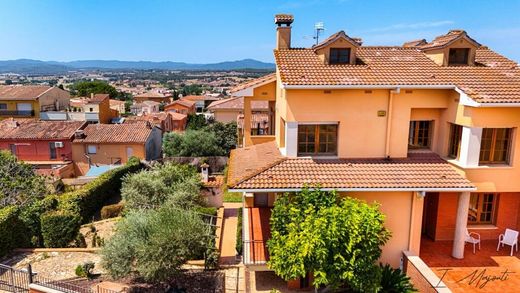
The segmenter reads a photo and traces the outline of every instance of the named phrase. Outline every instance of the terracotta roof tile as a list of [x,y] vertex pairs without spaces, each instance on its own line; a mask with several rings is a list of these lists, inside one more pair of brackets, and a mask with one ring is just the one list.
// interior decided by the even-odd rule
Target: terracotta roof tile
[[492,102],[499,103],[520,102],[520,69],[516,63],[496,53],[485,47],[481,47],[476,50],[476,61],[487,66],[440,66],[435,63],[422,52],[415,48],[391,47],[362,47],[357,48],[357,57],[362,65],[331,65],[323,63],[312,49],[291,49],[275,50],[275,58],[281,81],[285,85],[330,85],[384,86],[421,85],[456,86],[477,102],[486,103]]
[[[229,170],[234,170],[227,185],[235,189],[298,189],[307,185],[314,186],[318,185],[323,188],[346,189],[403,189],[423,189],[427,188],[438,189],[467,189],[474,188],[473,184],[462,176],[448,163],[433,153],[411,153],[408,158],[387,160],[383,159],[323,159],[301,158],[290,159],[279,156],[267,155],[266,150],[273,152],[274,143],[269,143],[259,148],[255,146],[244,152],[239,149],[234,151],[229,163]],[[251,160],[255,163],[253,165],[242,163]],[[245,173],[247,167],[242,165],[248,165],[252,171]]]
[[236,86],[231,89],[230,92],[231,94],[250,87],[254,87],[263,84],[271,82],[276,81],[276,73],[272,73],[264,76],[247,81]]
[[193,106],[195,103],[194,101],[186,100],[176,100],[171,103],[165,106],[165,109],[172,106],[177,104],[182,105],[189,108]]
[[332,43],[341,38],[345,39],[353,45],[357,47],[361,45],[362,41],[358,38],[352,38],[347,35],[344,31],[340,31],[330,36],[326,39],[318,44],[313,46],[312,49],[317,50],[326,46]]
[[123,143],[137,143],[144,144],[152,132],[152,130],[147,121],[140,121],[141,123],[136,122],[128,124],[89,124],[84,130],[86,137],[81,139],[74,139],[73,143],[106,143],[110,144]]
[[100,103],[104,101],[104,100],[109,98],[109,94],[96,94],[92,96],[93,97],[89,99],[89,103],[99,104]]
[[206,182],[203,181],[202,183],[204,187],[213,188],[222,186],[224,182],[224,176],[220,175],[215,175],[217,176],[209,176],[208,181]]
[[71,139],[77,129],[79,129],[86,124],[82,121],[40,121],[32,119],[15,119],[11,118],[0,121],[0,140],[10,140],[14,139],[18,140],[57,139]]
[[436,37],[432,42],[424,44],[419,47],[421,50],[425,50],[441,48],[447,46],[456,40],[462,37],[467,38],[470,42],[474,43],[477,47],[481,45],[473,39],[469,37],[465,31],[463,30],[450,30],[447,34],[439,36]]
[[168,98],[173,96],[171,94],[167,94],[151,91],[152,92],[148,92],[140,94],[134,96],[134,98]]
[[404,43],[403,46],[404,47],[416,47],[421,46],[427,44],[427,43],[426,39],[420,39],[416,40],[410,41]]
[[0,100],[35,100],[44,93],[53,88],[49,86],[18,85],[10,85],[8,86],[0,86]]
[[185,100],[192,101],[215,101],[219,100],[219,98],[205,95],[189,95],[184,97],[183,97],[179,100],[182,100],[187,101]]
[[[242,97],[234,97],[230,98],[224,99],[221,100],[212,102],[207,108],[208,110],[223,109],[237,109],[239,110],[244,109],[244,98]],[[268,101],[258,101],[254,100],[252,101],[251,102],[251,106],[252,110],[268,110],[269,106],[268,105]]]

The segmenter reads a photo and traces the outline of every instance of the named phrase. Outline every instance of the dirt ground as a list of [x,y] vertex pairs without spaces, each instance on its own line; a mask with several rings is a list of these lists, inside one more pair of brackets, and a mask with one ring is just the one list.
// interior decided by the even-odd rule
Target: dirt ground
[[104,273],[100,263],[101,259],[101,256],[95,253],[83,252],[40,252],[36,253],[23,253],[17,254],[10,258],[5,263],[19,269],[26,269],[28,264],[31,264],[33,272],[43,277],[55,280],[61,280],[75,278],[75,269],[77,265],[80,265],[88,261],[91,261],[95,263],[94,273],[99,274]]
[[[114,218],[112,219],[103,220],[84,225],[80,228],[80,232],[85,238],[88,249],[94,246],[92,240],[94,233],[106,242],[114,233],[114,227],[120,218]],[[95,227],[95,232],[92,232],[92,226]]]

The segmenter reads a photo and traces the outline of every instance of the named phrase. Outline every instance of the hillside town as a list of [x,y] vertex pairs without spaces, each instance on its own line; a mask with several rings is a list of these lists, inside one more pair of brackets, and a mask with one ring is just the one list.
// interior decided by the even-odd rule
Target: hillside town
[[518,170],[520,147],[517,132],[520,122],[520,65],[472,37],[472,32],[454,28],[432,39],[409,40],[400,46],[366,46],[362,37],[340,30],[306,48],[296,47],[293,28],[300,24],[293,14],[276,14],[272,26],[275,68],[256,70],[190,71],[174,70],[84,70],[55,74],[0,73],[0,292],[68,293],[173,292],[520,292],[520,255],[517,248],[520,228],[520,187]]

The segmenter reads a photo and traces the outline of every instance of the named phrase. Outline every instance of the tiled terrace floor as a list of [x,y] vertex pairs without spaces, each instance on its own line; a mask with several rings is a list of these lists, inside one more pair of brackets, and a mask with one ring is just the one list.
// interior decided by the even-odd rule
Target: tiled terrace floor
[[249,241],[250,239],[249,248],[251,261],[256,262],[264,262],[269,259],[268,250],[267,252],[266,242],[270,237],[270,226],[269,222],[271,213],[271,208],[248,208],[249,228]]
[[520,252],[515,252],[511,258],[510,253],[510,247],[505,246],[498,252],[496,251],[497,241],[493,240],[483,240],[481,244],[481,251],[477,249],[475,254],[472,253],[472,245],[466,243],[464,259],[460,260],[451,257],[452,241],[433,241],[423,237],[421,244],[421,250],[420,257],[445,283],[453,292],[499,292],[503,293],[516,292],[520,292],[520,257]]

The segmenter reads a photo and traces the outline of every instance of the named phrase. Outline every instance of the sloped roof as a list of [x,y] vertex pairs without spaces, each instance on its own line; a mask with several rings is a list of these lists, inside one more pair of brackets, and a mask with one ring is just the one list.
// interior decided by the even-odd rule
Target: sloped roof
[[[274,142],[270,142],[242,149],[233,150],[229,162],[228,187],[235,189],[259,189],[263,190],[292,189],[301,189],[307,185],[335,189],[378,189],[382,190],[393,189],[474,189],[474,185],[469,181],[461,176],[451,165],[433,153],[410,153],[408,158],[398,159],[327,159],[297,158],[291,159],[281,156]],[[244,164],[245,160],[252,163]]]
[[431,42],[425,44],[418,47],[422,50],[428,50],[446,47],[455,41],[461,38],[465,38],[466,39],[477,47],[481,46],[480,45],[477,41],[471,38],[467,35],[466,31],[462,30],[450,30],[447,34],[438,36]]
[[53,88],[49,86],[22,85],[2,85],[0,88],[0,100],[36,100],[43,94]]
[[360,65],[343,64],[339,65],[331,65],[324,63],[312,49],[286,49],[274,51],[276,63],[283,86],[297,86],[301,85],[326,86],[387,86],[422,86],[429,85],[458,87],[471,98],[480,103],[505,103],[520,102],[520,69],[516,63],[494,52],[486,47],[479,47],[476,51],[476,62],[484,66],[439,66],[429,58],[421,51],[415,48],[393,47],[377,47],[360,46],[356,53]]
[[0,140],[39,140],[37,139],[48,140],[69,139],[74,135],[75,131],[79,129],[87,123],[80,121],[41,121],[33,119],[16,119],[10,118],[0,121]]
[[247,88],[254,87],[268,83],[276,81],[276,73],[271,73],[261,77],[250,80],[246,82],[240,84],[234,87],[230,90],[231,95],[232,94]]
[[147,121],[140,121],[128,124],[89,124],[84,130],[86,137],[81,139],[74,139],[73,143],[104,143],[108,144],[129,143],[135,143],[144,144],[152,133],[152,129]]
[[416,47],[427,44],[427,43],[426,39],[417,39],[419,40],[414,40],[406,42],[403,45],[403,47]]
[[153,91],[149,91],[151,92],[142,93],[134,96],[134,98],[168,98],[173,96],[170,94],[161,93]]
[[313,46],[312,49],[317,50],[327,46],[332,43],[338,40],[339,39],[344,39],[346,40],[356,47],[359,47],[361,44],[359,42],[360,39],[356,39],[349,37],[344,31],[340,31],[330,36],[319,44]]
[[[224,99],[217,101],[212,102],[207,108],[209,110],[224,109],[228,110],[229,109],[244,110],[244,97],[232,97],[230,98]],[[251,108],[255,110],[268,110],[269,106],[268,101],[262,101],[252,100],[251,103]]]
[[106,99],[109,99],[109,94],[96,94],[92,96],[93,97],[89,99],[88,102],[94,104],[98,104],[102,102]]
[[179,99],[179,100],[174,101],[171,103],[165,106],[165,108],[167,108],[177,104],[180,105],[184,106],[188,108],[189,108],[196,104],[195,103],[194,101],[187,100],[183,100]]
[[197,101],[214,101],[219,100],[219,98],[206,95],[188,95],[183,97],[179,100]]

